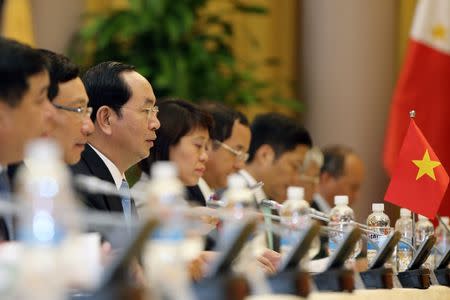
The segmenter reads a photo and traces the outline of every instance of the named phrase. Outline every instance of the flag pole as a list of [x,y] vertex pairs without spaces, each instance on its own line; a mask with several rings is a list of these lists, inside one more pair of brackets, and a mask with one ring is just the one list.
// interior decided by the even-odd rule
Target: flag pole
[[[416,224],[416,213],[414,212],[412,212],[412,244],[414,248],[416,245],[415,228]],[[416,116],[416,114],[415,110],[411,110],[409,113],[409,116],[412,121]]]

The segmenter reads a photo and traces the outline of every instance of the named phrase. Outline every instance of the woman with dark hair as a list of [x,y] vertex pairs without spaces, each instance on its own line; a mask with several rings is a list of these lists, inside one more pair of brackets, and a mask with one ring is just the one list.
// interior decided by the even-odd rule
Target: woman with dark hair
[[[207,152],[210,144],[210,133],[212,126],[212,117],[204,110],[196,105],[181,99],[167,99],[158,102],[159,110],[158,119],[162,125],[157,132],[157,138],[153,147],[151,148],[149,157],[141,161],[139,164],[143,174],[138,185],[143,184],[149,179],[150,170],[153,163],[157,161],[170,161],[174,163],[178,170],[178,176],[182,183],[187,187],[196,185],[200,177],[203,176],[208,158]],[[188,192],[188,200],[196,200]],[[141,203],[136,203],[139,211],[143,204]]]

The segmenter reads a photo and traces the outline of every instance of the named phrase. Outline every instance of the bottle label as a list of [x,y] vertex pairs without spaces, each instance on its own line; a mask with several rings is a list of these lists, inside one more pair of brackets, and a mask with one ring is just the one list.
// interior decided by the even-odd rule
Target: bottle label
[[398,244],[398,250],[401,251],[407,251],[411,250],[409,246],[405,243],[401,241]]
[[376,251],[380,249],[384,244],[387,239],[390,228],[388,227],[374,227],[370,228],[370,229],[375,232],[369,232],[367,236],[370,241],[369,243],[368,241],[367,249],[370,250],[374,250]]

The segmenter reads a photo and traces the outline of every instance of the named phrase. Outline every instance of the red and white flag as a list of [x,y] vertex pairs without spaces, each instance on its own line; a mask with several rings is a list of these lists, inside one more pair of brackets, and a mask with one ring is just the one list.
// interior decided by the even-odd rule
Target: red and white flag
[[[405,61],[396,88],[391,106],[384,147],[384,165],[391,176],[399,159],[400,148],[407,131],[410,120],[408,111],[415,110],[417,114],[415,121],[422,131],[445,169],[450,170],[450,0],[420,0],[417,5]],[[450,216],[450,192],[446,192],[439,209],[439,214]]]

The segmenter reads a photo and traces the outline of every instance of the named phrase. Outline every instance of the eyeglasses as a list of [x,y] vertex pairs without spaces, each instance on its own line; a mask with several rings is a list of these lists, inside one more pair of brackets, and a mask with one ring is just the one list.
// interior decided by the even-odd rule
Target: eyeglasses
[[93,109],[92,107],[70,107],[57,104],[53,103],[53,105],[55,108],[67,111],[74,112],[78,114],[83,117],[90,117],[92,113]]
[[318,184],[319,182],[319,177],[317,176],[311,176],[303,174],[300,174],[300,179],[308,183]]
[[240,150],[233,149],[233,148],[228,145],[217,140],[214,140],[213,143],[221,147],[222,147],[233,154],[234,155],[235,155],[238,160],[245,162],[249,159],[249,154]]
[[158,106],[154,106],[150,108],[144,108],[143,110],[147,112],[147,118],[149,121],[152,117],[156,117],[159,111],[159,107]]

